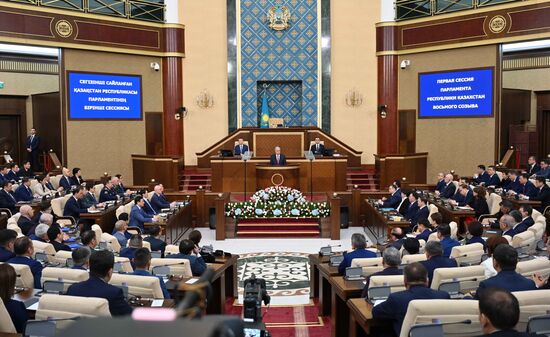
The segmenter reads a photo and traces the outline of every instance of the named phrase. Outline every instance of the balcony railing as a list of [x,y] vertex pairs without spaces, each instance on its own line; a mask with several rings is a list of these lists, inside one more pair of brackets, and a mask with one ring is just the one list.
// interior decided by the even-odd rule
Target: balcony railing
[[165,10],[164,0],[0,0],[8,2],[23,3],[36,6],[62,9],[86,13],[104,15],[135,20],[158,22],[164,22]]
[[469,10],[479,8],[500,4],[512,2],[527,1],[530,0],[396,0],[396,20],[399,21],[432,16],[447,13],[465,10]]

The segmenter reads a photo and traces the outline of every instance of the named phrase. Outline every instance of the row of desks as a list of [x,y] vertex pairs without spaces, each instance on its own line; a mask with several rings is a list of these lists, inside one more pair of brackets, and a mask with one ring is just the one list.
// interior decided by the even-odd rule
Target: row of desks
[[332,325],[331,334],[332,337],[348,336],[361,336],[369,333],[371,327],[377,323],[372,319],[372,305],[360,297],[364,286],[363,281],[348,281],[338,274],[337,267],[333,267],[328,264],[328,257],[322,257],[317,254],[311,254],[309,257],[311,271],[310,278],[311,289],[310,296],[313,298],[318,298],[319,308],[319,315],[324,316],[330,316]]

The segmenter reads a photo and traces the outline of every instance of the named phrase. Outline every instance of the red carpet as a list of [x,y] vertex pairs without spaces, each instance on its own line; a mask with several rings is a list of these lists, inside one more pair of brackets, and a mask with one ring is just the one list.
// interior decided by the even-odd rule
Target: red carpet
[[[328,337],[331,333],[330,319],[327,317],[318,317],[318,308],[316,304],[303,306],[279,307],[262,308],[263,320],[267,329],[273,337]],[[238,315],[242,315],[242,306],[238,305],[233,305],[233,301],[228,301],[226,307],[226,314]]]
[[238,221],[237,230],[237,237],[241,238],[246,237],[285,237],[289,236],[294,237],[312,237],[316,238],[320,237],[320,231],[318,219],[287,219],[272,218],[268,219],[242,219]]

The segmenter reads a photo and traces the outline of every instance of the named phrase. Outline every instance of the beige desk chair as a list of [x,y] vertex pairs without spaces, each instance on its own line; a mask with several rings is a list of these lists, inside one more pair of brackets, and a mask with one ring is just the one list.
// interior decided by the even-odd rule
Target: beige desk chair
[[165,248],[165,255],[175,254],[179,254],[180,253],[179,248],[179,246],[171,244],[167,244]]
[[22,231],[18,225],[14,223],[8,223],[7,225],[7,229],[10,229],[16,231],[18,233],[18,237],[19,237],[23,236]]
[[116,253],[119,253],[121,249],[121,246],[117,238],[110,234],[106,233],[102,233],[101,237],[101,241],[106,242],[108,246],[108,250],[109,249]]
[[427,260],[427,258],[425,254],[414,254],[410,255],[406,255],[402,257],[401,265],[402,264],[404,265]]
[[449,224],[451,231],[451,237],[456,240],[458,239],[457,235],[458,231],[458,226],[456,222],[452,221]]
[[18,221],[21,215],[22,214],[18,212],[14,214],[10,217],[9,217],[7,222],[8,224],[12,223],[17,224]]
[[476,265],[481,263],[482,256],[485,254],[482,243],[473,243],[461,246],[456,246],[452,248],[450,256],[452,258],[454,258],[459,266]]
[[520,307],[520,318],[518,323],[516,326],[516,331],[526,331],[527,324],[529,317],[539,315],[545,315],[550,309],[550,290],[532,290],[530,291],[526,291],[514,292],[513,294],[518,300]]
[[431,215],[438,212],[438,209],[436,205],[430,203],[427,207],[428,207],[429,211],[428,219],[429,219]]
[[377,275],[369,277],[369,298],[376,298],[378,292],[378,296],[384,295],[389,296],[389,294],[400,291],[405,290],[404,277],[403,275]]
[[161,266],[168,266],[170,269],[170,275],[180,275],[185,278],[189,278],[193,276],[191,268],[190,261],[186,259],[164,258],[151,258],[151,264],[150,271],[152,272],[154,267]]
[[72,252],[70,251],[61,251],[61,250],[57,252],[56,251],[54,259],[56,263],[61,263],[62,265],[66,265],[68,259],[72,259]]
[[132,208],[135,204],[134,200],[124,205],[119,206],[116,211],[116,215],[117,219],[119,218],[120,214],[125,213],[130,214]]
[[64,268],[48,267],[45,267],[42,272],[41,282],[44,290],[44,282],[63,282],[63,291],[66,292],[70,285],[87,280],[89,277],[89,273],[84,270]]
[[17,333],[15,327],[5,306],[1,298],[0,299],[0,333],[6,333],[15,334]]
[[516,272],[530,279],[532,275],[536,273],[540,274],[544,279],[550,275],[550,261],[545,258],[536,258],[531,260],[518,262],[516,268]]
[[375,257],[373,258],[358,258],[352,259],[351,263],[351,267],[362,267],[364,277],[370,276],[372,274],[376,272],[384,270],[383,263],[383,257]]
[[431,324],[433,319],[439,319],[442,323],[449,322],[459,322],[465,320],[471,320],[472,324],[452,324],[444,326],[444,332],[445,336],[461,337],[462,336],[467,337],[481,335],[483,334],[479,321],[479,316],[478,301],[474,300],[447,300],[432,299],[428,300],[414,300],[410,302],[403,322],[400,337],[408,337],[410,330],[414,325],[421,324]]
[[91,228],[95,233],[96,234],[95,236],[98,243],[102,241],[102,236],[103,232],[100,226],[96,224],[93,224]]
[[57,262],[55,258],[56,253],[55,249],[52,244],[39,241],[33,240],[33,244],[35,256],[36,258],[36,253],[42,253],[46,255],[46,260],[51,263],[55,263]]
[[113,274],[111,279],[108,283],[116,286],[121,286],[125,283],[128,287],[128,293],[134,296],[139,296],[147,298],[163,299],[164,297],[160,284],[158,277],[154,276],[143,276],[135,275],[117,274]]
[[58,189],[60,186],[59,182],[62,177],[62,175],[57,175],[55,176],[51,176],[50,178],[50,182],[55,189]]
[[434,232],[429,235],[428,242],[433,241],[440,241],[437,234],[439,233],[435,232]]
[[94,185],[94,190],[95,190],[94,194],[97,200],[99,201],[100,195],[101,192],[104,187],[104,184],[96,184],[98,185]]
[[[49,294],[43,294],[40,298],[37,311],[36,312],[36,320],[45,320],[49,318],[58,319],[69,319],[78,317],[82,318],[89,317],[111,317],[107,300],[102,298],[72,296]],[[58,321],[56,327],[57,331],[61,330],[74,323],[74,321],[67,320],[69,321]]]
[[17,276],[16,281],[16,285],[17,287],[26,288],[34,288],[34,278],[29,266],[25,265],[17,264],[10,264],[15,270]]
[[513,236],[511,245],[515,248],[521,253],[530,255],[535,253],[536,249],[536,245],[537,243],[535,237],[535,232],[527,230],[523,232]]
[[119,265],[121,271],[125,273],[131,273],[134,271],[130,261],[129,259],[125,257],[121,257],[115,256],[115,270],[118,264],[118,267]]
[[480,282],[485,280],[484,268],[480,265],[461,267],[447,268],[439,268],[435,269],[432,281],[431,288],[435,290],[440,290],[447,291],[450,293],[454,293],[455,291],[459,291],[463,293],[477,289]]
[[154,193],[156,192],[153,191],[151,191],[147,193],[147,199],[150,201],[151,200]]

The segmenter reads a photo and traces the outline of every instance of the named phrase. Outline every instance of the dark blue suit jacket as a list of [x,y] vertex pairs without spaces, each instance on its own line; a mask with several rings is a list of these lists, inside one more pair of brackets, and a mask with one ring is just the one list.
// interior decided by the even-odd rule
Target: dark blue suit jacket
[[287,165],[286,158],[286,156],[282,154],[280,154],[280,158],[279,163],[277,163],[276,156],[275,154],[272,154],[270,160],[270,165],[273,166],[282,166]]
[[368,296],[368,290],[370,282],[370,277],[374,276],[395,275],[401,275],[403,274],[403,270],[402,270],[397,267],[387,267],[381,271],[374,273],[368,277],[367,277],[365,286],[362,292],[362,297],[367,298]]
[[482,174],[477,177],[474,181],[478,183],[478,184],[483,183],[487,184],[488,183],[490,179],[490,176],[485,170]]
[[9,209],[12,213],[12,215],[16,213],[16,206],[15,208],[16,201],[15,197],[11,191],[7,193],[4,189],[0,189],[0,208],[5,208]]
[[419,240],[425,240],[427,242],[429,237],[432,233],[433,232],[429,229],[426,229],[415,237]]
[[426,268],[428,272],[429,281],[430,287],[433,278],[434,270],[438,268],[444,268],[457,267],[457,263],[456,260],[447,258],[442,256],[434,256],[427,260],[419,262]]
[[29,235],[30,230],[37,225],[29,219],[24,216],[20,216],[17,222],[17,224],[20,228],[22,232],[22,234],[27,235]]
[[150,202],[147,198],[144,198],[144,207],[142,208],[145,212],[147,214],[153,216],[151,215],[156,215],[157,213],[153,208],[153,207]]
[[514,228],[511,229],[502,233],[503,237],[505,235],[507,235],[513,238],[514,235],[518,234]]
[[15,256],[7,261],[7,263],[14,264],[20,264],[29,266],[34,278],[34,289],[41,289],[41,279],[42,271],[43,267],[41,263],[31,258],[23,256]]
[[167,258],[188,259],[190,262],[192,272],[193,276],[198,276],[202,275],[207,268],[207,266],[202,257],[198,257],[193,255],[187,255],[180,253],[178,254],[172,254],[167,256]]
[[17,201],[32,201],[33,199],[33,194],[30,188],[26,186],[22,183],[16,190],[14,194]]
[[517,192],[515,193],[521,194],[523,186],[520,183],[518,178],[517,177],[515,181],[510,181],[508,185],[506,187],[507,190]]
[[456,193],[454,197],[453,198],[458,204],[458,206],[463,206],[468,205],[472,202],[473,198],[474,198],[473,193],[470,189],[467,193],[468,194],[464,197],[460,192]]
[[546,184],[544,184],[542,188],[543,189],[537,189],[537,193],[535,196],[531,197],[530,196],[530,200],[537,201],[541,201],[541,206],[537,209],[542,213],[546,207],[550,206],[550,187]]
[[447,185],[446,185],[443,191],[440,195],[443,198],[450,198],[454,195],[456,191],[456,187],[453,182],[451,182]]
[[119,255],[121,257],[125,257],[129,259],[132,266],[132,268],[136,269],[135,268],[135,265],[133,261],[134,256],[135,252],[138,248],[126,247],[125,247],[120,250]]
[[165,241],[158,239],[152,236],[148,236],[143,240],[149,242],[151,246],[151,250],[154,251],[159,251],[163,254],[161,255],[164,256],[165,249],[166,245],[167,245]]
[[550,177],[550,167],[547,167],[547,168],[543,170],[544,169],[539,170],[536,174],[537,177],[543,177],[547,178]]
[[457,246],[461,245],[460,244],[457,240],[453,239],[449,236],[442,239],[440,242],[442,246],[443,250],[443,256],[445,257],[449,257],[453,247]]
[[234,149],[234,154],[237,155],[241,155],[248,151],[249,151],[248,145],[244,144],[242,146],[242,152],[240,146],[240,145],[237,144]]
[[538,191],[534,184],[529,181],[526,181],[528,182],[524,185],[519,184],[519,190],[520,190],[519,194],[523,194],[531,198],[537,195]]
[[19,179],[18,175],[14,172],[15,171],[10,170],[9,171],[6,175],[6,179],[12,181],[18,181]]
[[419,203],[415,202],[411,204],[410,203],[406,210],[403,215],[404,215],[406,219],[409,219],[415,216],[416,213],[419,209],[418,204]]
[[485,185],[488,186],[492,186],[499,187],[501,183],[499,176],[496,173],[491,176],[490,177],[488,181]]
[[131,315],[132,309],[129,304],[125,301],[122,289],[112,285],[97,277],[91,275],[88,280],[71,285],[67,291],[67,295],[74,296],[91,297],[95,297],[107,299],[109,304],[109,309],[112,316]]
[[392,322],[393,328],[397,336],[399,336],[405,315],[410,301],[418,299],[450,299],[450,295],[446,292],[433,290],[424,286],[414,286],[407,290],[393,293],[392,293],[385,302],[379,304],[372,309],[372,314],[374,319],[383,320],[388,320]]
[[439,193],[443,192],[443,191],[445,187],[445,182],[444,180],[440,180],[436,185],[436,186],[435,190],[441,192]]
[[[170,299],[170,295],[168,291],[164,282],[163,278],[159,276],[157,276],[159,280],[161,290],[162,290],[164,298],[166,299]],[[149,276],[153,276],[152,274],[145,270],[136,270],[130,275]]]
[[484,281],[480,282],[478,289],[476,293],[476,299],[479,293],[485,289],[493,287],[507,290],[511,292],[520,291],[533,290],[537,290],[535,283],[531,280],[519,274],[513,270],[505,270],[500,272],[496,275]]
[[383,202],[382,207],[387,208],[391,208],[396,209],[399,205],[402,199],[401,196],[401,190],[399,189],[397,189],[392,195]]
[[26,308],[23,302],[16,300],[10,299],[4,304],[9,314],[18,334],[24,334],[25,330],[26,324],[29,318]]
[[13,252],[9,251],[3,247],[1,245],[0,247],[0,262],[5,262],[14,257],[15,257],[15,254]]
[[33,137],[31,142],[31,136],[28,136],[26,139],[26,148],[31,148],[31,151],[34,151],[38,149],[40,145],[40,137],[36,135],[34,135],[34,139]]
[[412,225],[417,225],[418,221],[422,219],[427,219],[429,215],[429,208],[426,206],[425,206],[417,211],[414,215],[414,216],[409,219]]
[[364,249],[357,249],[347,253],[349,252],[344,252],[343,256],[345,256],[343,260],[340,264],[338,268],[339,273],[344,276],[346,268],[351,266],[351,261],[356,258],[372,258],[377,257],[375,253],[371,251]]
[[144,223],[148,222],[152,222],[153,220],[152,216],[149,215],[144,212],[145,211],[138,206],[136,205],[132,207],[132,208],[129,219],[129,227],[139,227],[143,233],[144,229]]
[[60,180],[59,181],[59,186],[63,187],[65,191],[70,192],[72,184],[70,177],[62,176]]
[[516,233],[517,234],[521,233],[525,231],[534,224],[534,221],[532,217],[530,216],[524,219],[519,224],[518,223],[514,229]]
[[113,201],[118,199],[117,196],[116,191],[115,193],[114,189],[109,189],[106,187],[105,187],[101,190],[99,200],[100,203],[107,201]]
[[161,209],[170,208],[170,202],[168,202],[164,195],[158,195],[154,193],[151,199],[151,205],[155,211],[155,212],[160,213]]
[[88,210],[82,206],[81,201],[76,199],[73,195],[67,201],[65,205],[65,207],[63,213],[64,216],[70,216],[74,218],[78,221],[80,218],[80,213],[88,213]]

